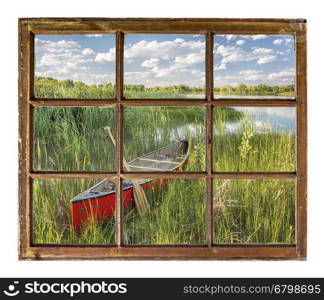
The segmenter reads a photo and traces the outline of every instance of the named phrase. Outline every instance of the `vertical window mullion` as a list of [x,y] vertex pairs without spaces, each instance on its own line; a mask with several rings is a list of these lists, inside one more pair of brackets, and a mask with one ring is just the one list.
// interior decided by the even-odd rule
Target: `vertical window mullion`
[[122,32],[117,32],[116,35],[116,89],[117,101],[118,103],[116,107],[117,111],[116,124],[116,170],[118,177],[118,181],[116,185],[116,211],[115,215],[116,219],[116,244],[119,248],[122,246],[123,228],[123,195],[122,190],[123,182],[121,176],[123,164],[123,107],[121,103],[123,96],[123,63],[124,41],[124,36]]
[[297,98],[296,97],[297,105],[297,170],[296,217],[296,232],[297,256],[302,258],[306,257],[307,227],[307,179],[306,175],[307,169],[307,110],[307,104],[306,73],[307,69],[306,54],[306,24],[300,24],[300,29],[296,35],[296,76]]
[[207,219],[206,226],[207,241],[208,247],[212,247],[213,241],[213,203],[212,180],[212,174],[213,162],[212,157],[213,149],[212,151],[213,141],[213,108],[212,104],[213,96],[213,33],[209,32],[206,35],[206,66],[205,70],[206,74],[206,95],[208,103],[207,107],[206,116],[206,168],[207,172],[206,189],[206,199],[207,203],[206,208],[207,209],[206,214]]

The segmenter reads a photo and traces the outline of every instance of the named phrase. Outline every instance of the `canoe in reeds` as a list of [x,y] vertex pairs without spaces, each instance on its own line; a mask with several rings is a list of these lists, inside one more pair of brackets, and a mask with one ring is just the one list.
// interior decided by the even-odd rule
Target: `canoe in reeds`
[[[109,179],[104,179],[89,189],[83,192],[71,199],[72,213],[72,224],[75,231],[80,233],[83,227],[88,221],[92,219],[98,222],[104,221],[112,217],[115,211],[116,189],[115,183]],[[187,161],[189,152],[189,144],[187,140],[182,140],[175,143],[159,149],[139,157],[133,160],[128,163],[130,171],[147,172],[164,172],[182,169]],[[133,205],[133,185],[131,180],[123,180],[123,205],[124,211]],[[158,184],[160,185],[166,183],[168,179],[159,179],[155,180],[151,179],[141,179],[137,182],[146,190]]]

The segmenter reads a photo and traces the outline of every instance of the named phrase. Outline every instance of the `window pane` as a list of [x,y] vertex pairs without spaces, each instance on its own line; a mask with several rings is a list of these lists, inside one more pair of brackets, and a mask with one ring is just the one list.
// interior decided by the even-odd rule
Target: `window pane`
[[33,185],[33,200],[32,204],[33,232],[33,242],[39,244],[115,244],[115,225],[113,213],[115,206],[115,193],[108,188],[114,184],[106,184],[107,189],[103,191],[92,190],[88,191],[92,187],[99,182],[99,180],[77,179],[60,179],[58,180],[34,180]]
[[[155,181],[149,180],[136,180],[144,187],[147,198],[150,205],[150,213],[141,217],[135,206],[130,209],[125,211],[124,220],[124,244],[132,244],[146,245],[153,244],[157,245],[166,244],[206,244],[206,228],[205,221],[206,217],[205,200],[205,180],[179,179],[164,179]],[[124,192],[124,197],[131,197],[134,193],[130,189],[126,195]]]
[[294,107],[218,107],[214,109],[215,134],[214,135],[214,170],[222,172],[246,172],[289,171],[296,171],[296,112]]
[[255,35],[240,35],[229,34],[225,35],[216,35],[214,49],[214,86],[215,98],[231,97],[238,98],[242,97],[271,98],[277,97],[290,99],[294,97],[295,93],[295,59],[294,36],[290,35],[265,35],[261,34]]
[[107,136],[107,134],[102,127],[109,126],[115,128],[115,108],[89,107],[39,107],[34,109],[34,146],[33,144],[34,153],[33,168],[36,170],[47,171],[45,170],[58,171],[113,171],[115,168],[115,148]]
[[34,93],[37,98],[73,98],[86,99],[115,98],[115,35],[111,34],[107,35],[99,34],[91,35],[36,35],[35,40],[35,80]]
[[295,180],[214,180],[214,243],[295,243]]
[[124,167],[125,170],[144,172],[169,171],[177,170],[190,171],[201,171],[205,169],[205,127],[204,118],[205,112],[204,108],[198,107],[125,107],[124,134],[124,156],[129,165]]
[[125,74],[124,75],[124,93],[126,98],[205,98],[205,39],[204,35],[154,34],[132,34],[125,36],[124,63]]

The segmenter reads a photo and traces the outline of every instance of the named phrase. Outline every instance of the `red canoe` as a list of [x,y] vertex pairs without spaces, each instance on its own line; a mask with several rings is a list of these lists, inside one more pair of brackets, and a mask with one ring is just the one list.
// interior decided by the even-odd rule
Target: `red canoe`
[[[80,194],[71,200],[72,210],[72,224],[75,231],[79,233],[81,232],[83,226],[91,219],[101,222],[110,218],[114,215],[116,194],[115,196],[115,183],[108,179],[104,179],[94,186]],[[128,163],[131,171],[151,172],[162,171],[173,171],[183,168],[188,158],[189,148],[189,144],[187,140],[182,140],[178,142],[159,149],[135,159]],[[129,208],[133,203],[133,186],[131,180],[123,180],[123,204],[125,209]],[[154,185],[166,182],[167,180],[142,179],[137,181],[142,185],[144,190],[148,189]]]

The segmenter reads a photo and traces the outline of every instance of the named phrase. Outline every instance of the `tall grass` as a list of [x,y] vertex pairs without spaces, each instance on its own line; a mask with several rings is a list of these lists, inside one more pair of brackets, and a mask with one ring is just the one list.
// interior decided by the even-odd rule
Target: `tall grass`
[[[216,180],[214,184],[214,208],[215,216],[214,243],[265,243],[294,242],[294,181],[285,180],[225,181]],[[86,171],[112,171],[114,167],[114,148],[102,128],[107,125],[114,129],[115,113],[113,108],[83,107],[43,107],[35,109],[34,120],[34,170]],[[124,213],[124,243],[131,244],[204,244],[206,227],[205,220],[205,181],[195,179],[187,180],[174,179],[160,189],[156,188],[146,192],[152,208],[150,215],[140,217],[134,207]],[[217,108],[214,117],[214,122],[217,133],[215,137],[214,152],[215,169],[223,171],[294,171],[295,159],[295,138],[293,133],[264,131],[259,133],[251,127],[245,115],[230,108]],[[124,154],[127,161],[131,160],[138,156],[171,143],[181,138],[189,138],[190,152],[186,171],[203,171],[205,167],[205,142],[204,109],[194,107],[129,107],[124,110]],[[33,186],[33,242],[38,243],[79,244],[114,244],[114,217],[100,224],[91,221],[82,235],[76,235],[71,227],[70,199],[95,184],[95,180],[63,180],[35,180]],[[228,134],[224,129],[227,123],[241,120],[246,118],[246,122],[242,122],[240,130],[233,134]],[[43,86],[42,93],[52,98],[52,92],[58,93],[55,83],[49,87]],[[98,98],[96,94],[91,98]]]
[[284,171],[295,171],[296,157],[296,138],[294,130],[286,130],[280,131],[270,126],[267,122],[264,122],[261,129],[256,128],[250,115],[246,114],[242,117],[239,127],[235,132],[228,132],[226,128],[227,124],[232,123],[232,118],[229,118],[226,111],[216,108],[214,116],[217,134],[214,140],[214,170],[225,172],[256,172],[261,171],[265,172]]
[[295,243],[295,180],[215,180],[214,185],[214,243]]

